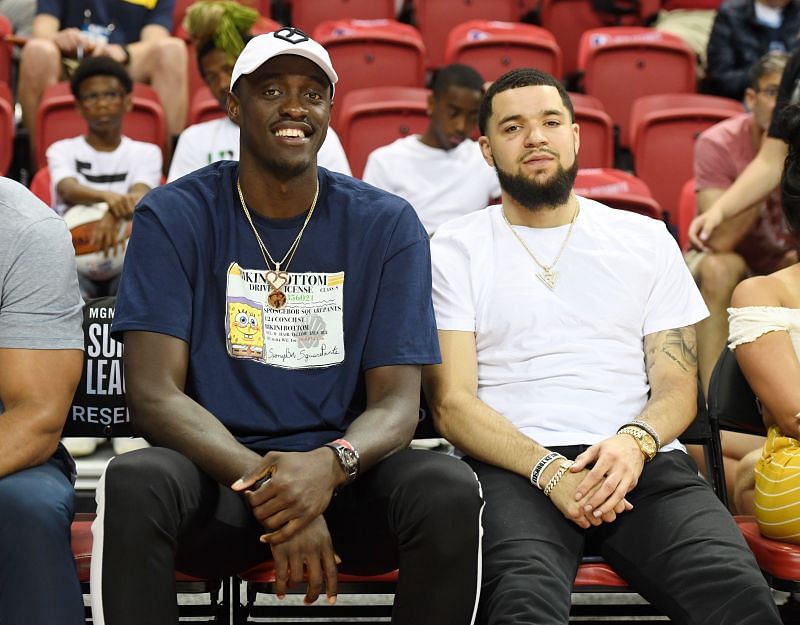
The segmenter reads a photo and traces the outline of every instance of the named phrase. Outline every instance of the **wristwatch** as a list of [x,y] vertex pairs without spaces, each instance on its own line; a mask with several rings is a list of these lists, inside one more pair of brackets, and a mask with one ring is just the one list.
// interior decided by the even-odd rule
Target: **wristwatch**
[[654,438],[645,430],[639,426],[631,425],[627,425],[618,430],[617,434],[626,434],[634,438],[644,456],[646,462],[651,461],[656,455],[658,450]]
[[349,484],[358,476],[360,465],[360,460],[358,452],[349,442],[344,439],[338,439],[323,445],[333,450],[336,453],[337,459],[345,474],[346,478],[345,484]]

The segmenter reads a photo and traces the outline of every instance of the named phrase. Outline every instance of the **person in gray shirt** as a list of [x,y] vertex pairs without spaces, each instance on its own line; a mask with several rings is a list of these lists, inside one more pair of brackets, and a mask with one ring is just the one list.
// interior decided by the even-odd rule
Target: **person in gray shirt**
[[78,625],[84,622],[83,602],[70,547],[70,530],[74,501],[74,462],[58,441],[83,367],[82,301],[78,289],[77,274],[70,234],[64,222],[23,186],[7,178],[0,178],[0,622],[4,625]]

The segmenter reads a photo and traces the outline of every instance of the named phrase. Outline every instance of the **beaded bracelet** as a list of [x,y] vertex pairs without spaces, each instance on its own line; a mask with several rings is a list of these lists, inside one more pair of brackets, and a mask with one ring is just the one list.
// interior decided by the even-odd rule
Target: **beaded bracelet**
[[624,425],[631,425],[636,426],[642,429],[650,435],[653,439],[655,443],[657,451],[661,449],[661,443],[658,434],[651,424],[641,419],[638,418]]
[[540,490],[544,489],[539,482],[539,478],[546,468],[549,465],[560,458],[565,459],[562,455],[556,452],[549,452],[539,460],[533,468],[530,475],[530,482]]
[[573,460],[565,460],[559,467],[555,474],[552,477],[544,489],[544,495],[549,497],[551,492],[559,482],[570,467],[575,464]]

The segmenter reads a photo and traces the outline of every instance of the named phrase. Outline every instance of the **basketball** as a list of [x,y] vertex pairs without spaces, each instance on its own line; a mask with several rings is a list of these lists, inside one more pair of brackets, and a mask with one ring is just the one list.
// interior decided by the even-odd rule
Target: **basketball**
[[96,281],[103,281],[114,277],[120,273],[122,269],[125,249],[131,228],[131,221],[125,220],[120,225],[119,237],[125,240],[125,244],[114,249],[109,249],[108,257],[91,242],[97,224],[107,212],[107,203],[99,203],[91,205],[77,205],[70,208],[66,211],[63,217],[71,233],[72,241],[75,251],[78,273]]

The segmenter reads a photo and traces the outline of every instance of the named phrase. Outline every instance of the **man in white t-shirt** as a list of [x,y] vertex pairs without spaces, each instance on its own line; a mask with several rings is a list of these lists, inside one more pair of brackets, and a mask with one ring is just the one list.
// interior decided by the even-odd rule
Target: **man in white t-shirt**
[[[239,127],[226,116],[220,118],[192,125],[181,132],[170,166],[167,182],[171,182],[204,166],[220,160],[239,160]],[[235,58],[231,59],[227,53],[216,46],[212,38],[198,48],[197,57],[199,68],[205,82],[219,103],[222,111],[226,110],[226,103]],[[349,176],[351,172],[346,155],[339,139],[333,129],[329,127],[324,141],[317,156],[318,165]]]
[[481,147],[486,161],[498,170],[503,203],[449,222],[432,239],[434,301],[443,363],[426,368],[424,383],[439,431],[464,454],[481,481],[485,498],[481,622],[559,624],[569,621],[571,585],[584,548],[596,549],[632,587],[674,621],[710,624],[781,623],[771,594],[733,520],[676,439],[695,418],[697,384],[695,324],[708,313],[677,246],[661,222],[575,196],[572,189],[577,167],[579,131],[568,95],[553,77],[530,68],[508,72],[490,87],[480,109]]
[[405,137],[377,149],[369,155],[363,175],[363,181],[403,197],[414,207],[429,235],[433,234],[443,222],[485,207],[493,199],[499,197],[500,189],[495,172],[483,161],[478,144],[470,139],[477,125],[477,115],[483,91],[483,79],[472,67],[455,64],[444,67],[436,76],[428,103],[429,125],[424,134]]

